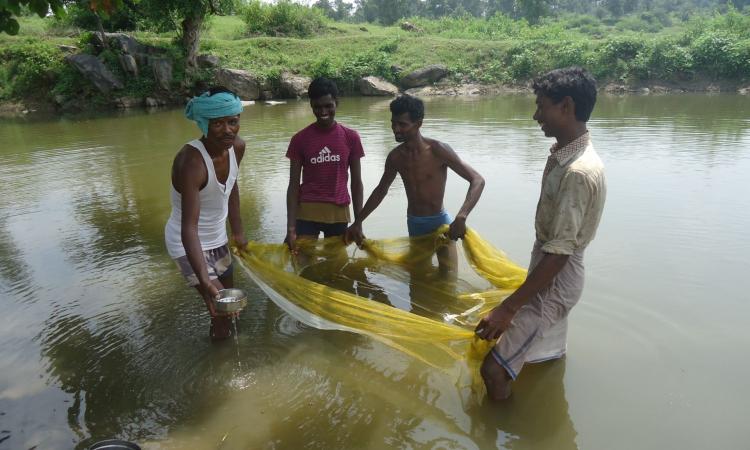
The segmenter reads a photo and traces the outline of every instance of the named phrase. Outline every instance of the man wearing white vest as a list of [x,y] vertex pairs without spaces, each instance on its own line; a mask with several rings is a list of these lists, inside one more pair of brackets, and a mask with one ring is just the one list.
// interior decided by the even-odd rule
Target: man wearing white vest
[[202,137],[185,144],[174,159],[171,176],[171,196],[172,212],[165,228],[165,239],[168,251],[187,280],[189,285],[195,287],[203,299],[211,317],[210,335],[212,339],[223,339],[230,336],[231,316],[217,314],[213,302],[220,289],[233,287],[232,260],[228,245],[226,222],[228,217],[233,239],[238,246],[247,244],[241,220],[239,195],[237,183],[238,168],[245,151],[245,143],[238,135],[242,105],[240,100],[234,93],[218,86],[189,101],[185,111],[186,117],[196,122],[202,133]]

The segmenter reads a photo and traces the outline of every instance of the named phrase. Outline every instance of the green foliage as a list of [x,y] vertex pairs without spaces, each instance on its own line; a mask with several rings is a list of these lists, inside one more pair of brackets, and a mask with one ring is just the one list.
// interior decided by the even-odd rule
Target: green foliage
[[545,69],[545,65],[539,51],[523,45],[509,50],[509,63],[508,72],[512,79],[517,80],[526,80],[535,77]]
[[65,65],[58,74],[56,82],[51,92],[53,97],[60,95],[66,98],[70,98],[80,94],[82,90],[86,90],[90,93],[94,93],[94,88],[86,81],[78,71],[69,65]]
[[46,87],[53,84],[64,63],[61,52],[53,45],[39,41],[27,41],[21,43],[0,48],[0,63],[4,68],[4,73],[8,83],[3,90],[6,97],[19,97],[25,94],[32,93],[38,94],[46,91]]
[[[623,18],[635,17],[660,24],[658,33],[626,31],[612,15],[600,19],[592,15],[566,15],[557,20],[544,17],[537,25],[499,12],[487,18],[464,14],[428,19],[416,16],[407,19],[423,31],[407,32],[396,26],[367,25],[366,30],[360,30],[360,25],[335,23],[335,28],[315,10],[287,3],[276,5],[253,2],[243,9],[242,16],[215,17],[210,39],[204,43],[204,50],[220,57],[223,66],[248,70],[271,83],[277,83],[281,72],[288,70],[310,76],[325,76],[336,80],[344,91],[353,92],[360,77],[374,74],[395,82],[398,78],[391,67],[402,66],[405,73],[428,64],[439,63],[448,65],[453,82],[509,83],[522,84],[540,73],[553,68],[578,65],[588,68],[603,83],[610,81],[633,82],[656,80],[665,82],[695,79],[748,80],[750,76],[750,15],[728,8],[726,13],[694,14],[684,23],[673,14],[671,27],[667,28],[656,10],[651,16],[624,12]],[[30,40],[0,35],[0,98],[56,95],[101,98],[92,86],[66,64],[55,44],[75,44],[84,52],[93,52],[91,31],[82,33],[75,38],[56,38],[39,34],[46,19],[24,17],[19,19]],[[157,35],[152,32],[139,32],[138,40],[166,47],[173,61],[175,85],[189,86],[210,81],[211,71],[185,70],[180,63],[185,58],[179,46],[169,42],[175,34]],[[148,96],[156,86],[149,69],[144,69],[136,81],[123,76],[117,53],[110,51],[100,55],[109,68],[126,82],[125,90],[117,95]],[[257,26],[255,34],[281,34],[285,37],[256,36],[240,39],[235,30],[251,28],[245,20]],[[304,21],[316,23],[311,29],[299,24]],[[306,34],[306,39],[291,39]]]
[[666,26],[671,25],[671,21],[664,14],[657,14],[650,12],[643,12],[636,15],[630,15],[622,18],[616,23],[616,28],[620,30],[628,31],[655,33],[660,31]]
[[262,3],[258,0],[252,0],[243,10],[242,15],[247,27],[248,33],[256,35],[279,36],[286,36],[302,38],[311,36],[322,31],[326,28],[326,20],[323,12],[318,8],[309,8],[287,0],[283,0],[274,5]]
[[119,8],[111,12],[111,14],[100,13],[92,11],[90,7],[90,0],[79,0],[66,6],[66,14],[56,18],[58,28],[75,27],[85,30],[96,31],[98,28],[97,15],[105,31],[134,30],[136,27],[137,17],[135,12],[129,8]]
[[389,54],[379,49],[375,49],[354,54],[348,57],[340,58],[334,58],[328,55],[316,60],[311,64],[309,72],[313,78],[321,76],[333,79],[342,90],[351,92],[355,91],[359,79],[368,76],[378,76],[387,80],[394,82],[396,77],[391,68],[392,64]]
[[12,35],[18,34],[20,26],[15,17],[23,15],[30,11],[37,14],[40,17],[45,17],[50,10],[56,15],[60,15],[64,13],[63,4],[63,0],[2,0],[0,3],[0,33],[6,33]]
[[475,18],[465,16],[457,17],[442,17],[432,20],[419,17],[412,17],[407,20],[422,30],[425,35],[437,35],[447,38],[476,39],[483,40],[489,39],[494,40],[507,39],[513,37],[518,37],[531,34],[531,26],[524,20],[514,20],[500,12],[487,19]]
[[722,31],[712,31],[699,36],[693,43],[691,48],[696,65],[708,73],[714,76],[736,77],[747,76],[750,72],[750,39],[741,40],[737,37]]
[[674,80],[688,78],[692,76],[694,67],[694,59],[690,49],[681,46],[670,40],[656,42],[650,49],[648,53],[644,52],[643,60],[648,76],[641,78]]
[[394,39],[389,39],[381,43],[377,48],[379,52],[391,54],[397,51],[399,44],[401,40],[397,38],[392,38]]

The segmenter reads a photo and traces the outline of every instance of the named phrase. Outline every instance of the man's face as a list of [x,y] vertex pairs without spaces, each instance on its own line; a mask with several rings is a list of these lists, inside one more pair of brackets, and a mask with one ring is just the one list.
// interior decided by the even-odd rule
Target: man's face
[[337,104],[337,101],[329,94],[312,100],[309,100],[318,125],[325,128],[331,126],[334,122]]
[[227,148],[231,147],[239,130],[240,118],[239,114],[234,116],[227,116],[208,120],[208,132],[207,139],[218,142]]
[[556,103],[549,97],[539,94],[536,99],[536,110],[533,117],[539,124],[546,137],[557,137],[565,122],[565,106],[566,102],[564,100]]
[[406,142],[417,135],[422,123],[422,120],[412,121],[408,112],[397,115],[392,115],[391,121],[391,125],[395,140],[400,143]]

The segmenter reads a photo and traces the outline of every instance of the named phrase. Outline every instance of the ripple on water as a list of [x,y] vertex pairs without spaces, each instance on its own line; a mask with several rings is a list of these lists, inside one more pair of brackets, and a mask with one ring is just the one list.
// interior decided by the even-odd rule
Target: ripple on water
[[274,321],[274,329],[279,335],[287,337],[294,337],[306,331],[314,330],[315,329],[306,325],[287,314],[282,314]]

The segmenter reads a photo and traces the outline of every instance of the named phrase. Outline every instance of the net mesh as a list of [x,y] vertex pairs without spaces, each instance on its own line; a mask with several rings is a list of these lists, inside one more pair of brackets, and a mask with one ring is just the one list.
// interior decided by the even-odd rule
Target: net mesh
[[[399,238],[363,241],[362,251],[354,246],[351,252],[339,237],[317,240],[299,240],[299,254],[291,255],[286,245],[251,242],[244,248],[233,248],[242,267],[274,303],[301,322],[319,329],[350,331],[368,336],[436,368],[450,372],[458,370],[469,375],[467,383],[475,390],[482,388],[477,368],[494,343],[475,338],[473,327],[483,315],[500,303],[524,281],[527,272],[469,228],[461,243],[465,257],[462,261],[457,257],[457,244],[446,238],[447,224],[431,234],[415,238]],[[471,267],[478,276],[475,281],[466,281],[469,270],[461,270],[462,264]]]

